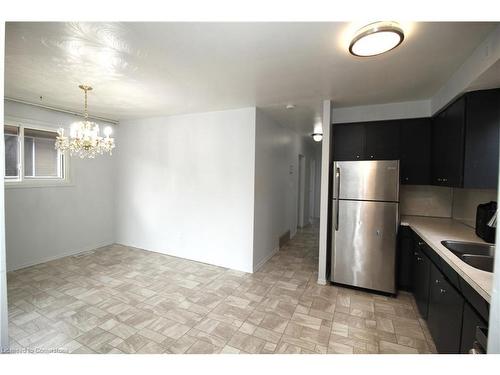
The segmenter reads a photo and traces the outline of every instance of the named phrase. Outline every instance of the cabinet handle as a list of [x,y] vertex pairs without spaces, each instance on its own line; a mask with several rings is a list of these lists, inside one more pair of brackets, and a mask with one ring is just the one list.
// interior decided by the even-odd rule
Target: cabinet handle
[[375,157],[372,155],[370,155],[370,158],[373,159]]
[[447,182],[449,180],[445,179],[442,179],[443,182]]
[[409,178],[407,177],[404,178],[405,181],[409,181]]
[[419,246],[423,246],[424,244],[424,242],[423,241],[419,241],[418,244]]
[[356,155],[356,158],[359,159],[361,157],[358,155]]
[[422,261],[422,258],[421,257],[417,257],[417,261]]
[[439,284],[440,282],[437,278],[435,281],[435,284]]
[[441,288],[440,291],[441,294],[445,294],[446,292],[446,290]]
[[437,178],[437,181],[440,182],[443,180],[441,178]]

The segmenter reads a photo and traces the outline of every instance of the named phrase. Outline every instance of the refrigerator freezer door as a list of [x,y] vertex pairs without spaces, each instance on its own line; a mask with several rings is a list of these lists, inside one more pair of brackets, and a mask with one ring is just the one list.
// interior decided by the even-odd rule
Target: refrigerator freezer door
[[[382,160],[380,161],[352,161],[336,162],[334,166],[335,178],[340,180],[335,181],[334,189],[339,188],[340,199],[365,200],[386,201],[399,202],[399,160]],[[335,189],[334,197],[338,196]]]
[[388,202],[358,201],[340,200],[338,207],[339,222],[337,231],[334,222],[332,241],[333,248],[332,257],[332,281],[343,284],[391,293],[396,293],[395,280],[395,259],[396,239],[398,220],[398,203]]

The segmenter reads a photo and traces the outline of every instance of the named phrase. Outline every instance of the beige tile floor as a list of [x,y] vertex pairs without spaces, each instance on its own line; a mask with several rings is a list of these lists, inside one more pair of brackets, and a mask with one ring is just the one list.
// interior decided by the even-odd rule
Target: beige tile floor
[[257,272],[249,274],[133,248],[115,245],[81,256],[64,258],[8,273],[9,331],[12,351],[86,353],[433,353],[435,349],[423,320],[419,319],[412,296],[403,292],[394,298],[329,285],[323,286],[316,284],[318,236],[316,226],[304,229]]

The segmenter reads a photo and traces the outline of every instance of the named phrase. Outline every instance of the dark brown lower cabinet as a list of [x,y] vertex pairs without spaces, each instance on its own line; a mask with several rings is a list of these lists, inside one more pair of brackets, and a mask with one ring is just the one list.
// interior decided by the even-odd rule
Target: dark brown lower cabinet
[[430,291],[428,309],[427,323],[437,349],[439,353],[460,353],[461,341],[462,323],[464,300],[461,294],[448,282],[440,271],[431,263]]
[[413,262],[414,258],[413,251],[413,238],[410,227],[405,226],[401,226],[398,235],[398,249],[397,258],[398,266],[397,270],[398,290],[413,291]]
[[460,352],[466,354],[467,354],[472,347],[474,342],[476,339],[476,327],[488,327],[488,325],[479,315],[472,307],[469,303],[465,303],[463,312],[462,335]]
[[431,334],[436,346],[438,353],[468,353],[476,339],[476,327],[487,327],[489,316],[489,303],[485,300],[444,261],[409,227],[401,227],[399,232],[398,261],[398,288],[412,291],[421,317],[426,320]]
[[416,244],[414,247],[413,272],[413,283],[412,283],[415,300],[421,316],[426,319],[428,315],[429,289],[430,270],[431,262],[421,251]]

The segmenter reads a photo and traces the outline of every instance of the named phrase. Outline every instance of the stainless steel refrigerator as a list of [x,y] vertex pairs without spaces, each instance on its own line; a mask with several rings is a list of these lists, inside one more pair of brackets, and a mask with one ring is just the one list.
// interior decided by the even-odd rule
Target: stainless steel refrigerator
[[333,166],[333,197],[331,273],[331,281],[342,284],[394,294],[396,290],[395,272],[396,252],[396,239],[399,222],[399,160],[385,160],[383,161],[343,161],[335,162]]

